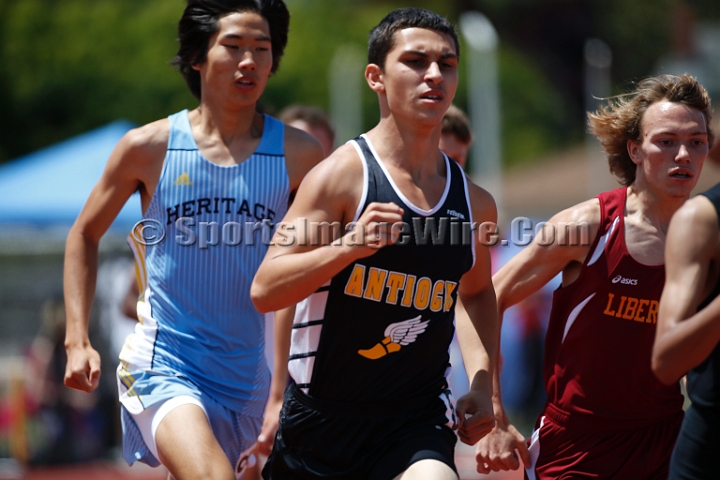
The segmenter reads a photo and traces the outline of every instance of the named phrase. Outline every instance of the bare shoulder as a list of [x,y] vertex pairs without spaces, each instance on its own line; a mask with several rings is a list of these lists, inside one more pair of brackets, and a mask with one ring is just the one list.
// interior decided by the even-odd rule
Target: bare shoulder
[[671,226],[687,228],[691,229],[695,227],[703,227],[718,226],[718,218],[716,210],[709,198],[703,195],[699,195],[686,201],[677,211],[673,216],[671,222]]
[[703,195],[699,195],[687,201],[676,211],[671,220],[668,232],[667,249],[671,253],[668,257],[690,252],[699,254],[704,252],[704,256],[718,256],[717,252],[720,241],[720,227],[718,223],[718,216],[715,208],[711,201]]
[[593,198],[580,203],[559,212],[550,219],[548,223],[558,223],[563,222],[575,224],[588,224],[596,233],[601,223],[601,213],[600,202],[597,198]]
[[327,158],[312,168],[302,181],[293,205],[290,209],[303,211],[320,209],[335,212],[331,219],[348,221],[352,218],[362,195],[364,174],[362,162],[353,147],[349,145],[342,145]]
[[495,223],[497,222],[497,209],[495,200],[489,192],[481,187],[474,183],[466,176],[468,188],[469,197],[473,215],[473,220],[478,223],[490,222]]
[[287,168],[290,179],[291,186],[291,190],[296,190],[305,175],[316,165],[323,159],[323,154],[322,147],[319,141],[307,133],[291,126],[285,125],[284,148]]
[[338,148],[327,158],[322,161],[312,169],[309,175],[312,175],[313,180],[321,183],[323,188],[337,194],[349,191],[355,191],[357,186],[362,187],[362,181],[364,174],[363,164],[354,148],[350,145],[346,144]]
[[337,148],[327,159],[322,162],[329,168],[344,170],[350,169],[351,170],[362,173],[363,169],[363,164],[355,148],[350,144],[344,144]]
[[125,134],[116,147],[123,160],[146,165],[150,163],[163,162],[168,144],[170,125],[168,119],[162,119],[137,128],[132,129]]

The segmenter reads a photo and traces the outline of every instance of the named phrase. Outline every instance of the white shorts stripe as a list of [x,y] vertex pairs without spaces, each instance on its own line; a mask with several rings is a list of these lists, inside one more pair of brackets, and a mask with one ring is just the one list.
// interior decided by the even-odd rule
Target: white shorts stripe
[[545,417],[543,416],[540,420],[540,424],[538,428],[532,432],[531,441],[528,451],[529,451],[531,462],[529,466],[527,466],[525,470],[529,480],[536,480],[536,475],[535,470],[540,451],[540,431],[544,424]]

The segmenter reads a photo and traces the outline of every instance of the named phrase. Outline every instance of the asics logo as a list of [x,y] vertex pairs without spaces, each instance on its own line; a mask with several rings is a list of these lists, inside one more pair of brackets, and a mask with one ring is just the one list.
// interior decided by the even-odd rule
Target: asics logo
[[625,278],[620,275],[618,275],[612,279],[612,283],[614,284],[618,283],[626,285],[635,285],[639,284],[637,279]]

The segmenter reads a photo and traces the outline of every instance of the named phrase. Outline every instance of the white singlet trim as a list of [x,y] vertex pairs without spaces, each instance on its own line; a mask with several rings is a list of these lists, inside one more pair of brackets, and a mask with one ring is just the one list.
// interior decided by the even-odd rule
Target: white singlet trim
[[574,308],[571,312],[566,323],[561,343],[563,342],[570,328],[579,315],[581,311],[584,307],[595,295],[595,293],[593,293],[583,301]]
[[590,261],[588,262],[587,266],[594,264],[600,257],[603,252],[608,239],[614,230],[616,226],[619,221],[619,217],[620,216],[616,217],[611,226],[605,234],[600,239],[592,256]]
[[353,146],[360,157],[363,168],[363,189],[361,197],[354,216],[352,222],[357,222],[362,212],[363,207],[367,198],[368,190],[368,169],[365,157],[360,147],[355,140],[351,140],[350,142]]
[[420,215],[427,216],[435,214],[444,204],[450,188],[451,182],[451,168],[447,156],[443,155],[446,165],[446,184],[441,198],[433,208],[429,210],[425,210],[415,205],[406,198],[397,186],[386,168],[384,164],[367,135],[363,134],[362,137],[366,140],[367,144],[392,187],[398,196],[407,206]]

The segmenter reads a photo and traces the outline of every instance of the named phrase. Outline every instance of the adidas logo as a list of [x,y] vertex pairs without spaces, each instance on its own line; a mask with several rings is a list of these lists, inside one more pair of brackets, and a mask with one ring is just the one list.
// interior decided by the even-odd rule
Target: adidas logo
[[187,172],[183,172],[173,183],[174,185],[183,186],[188,186],[192,185],[192,182]]

